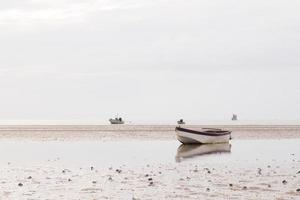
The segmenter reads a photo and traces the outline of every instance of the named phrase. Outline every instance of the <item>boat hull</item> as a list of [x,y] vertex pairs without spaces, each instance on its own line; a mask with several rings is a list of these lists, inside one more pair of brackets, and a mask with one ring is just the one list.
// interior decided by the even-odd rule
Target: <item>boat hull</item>
[[204,132],[203,133],[201,132],[194,133],[188,132],[184,130],[181,130],[181,128],[176,128],[177,139],[182,143],[185,144],[205,144],[224,143],[228,143],[231,137],[231,133],[230,131],[224,132],[221,134],[208,134]]

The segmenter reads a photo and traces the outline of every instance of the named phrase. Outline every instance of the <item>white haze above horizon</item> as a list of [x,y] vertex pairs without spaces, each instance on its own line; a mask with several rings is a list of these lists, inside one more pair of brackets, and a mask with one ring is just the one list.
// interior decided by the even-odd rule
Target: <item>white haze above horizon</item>
[[300,1],[268,0],[264,1],[210,0],[199,1],[195,0],[150,0],[27,0],[21,1],[12,0],[0,2],[0,120],[105,120],[118,114],[127,120],[134,121],[172,121],[181,118],[188,120],[228,120],[234,112],[243,120],[300,120]]

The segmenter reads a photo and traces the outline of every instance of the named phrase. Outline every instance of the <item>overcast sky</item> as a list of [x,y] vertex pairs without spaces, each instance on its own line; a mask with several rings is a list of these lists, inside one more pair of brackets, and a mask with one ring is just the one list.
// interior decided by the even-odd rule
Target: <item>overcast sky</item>
[[244,1],[236,0],[100,0],[11,0],[0,2],[0,120],[85,120],[90,119],[103,121],[118,114],[130,121],[170,121],[182,118],[189,120],[228,120],[234,112],[243,120],[300,120],[300,0],[248,0]]

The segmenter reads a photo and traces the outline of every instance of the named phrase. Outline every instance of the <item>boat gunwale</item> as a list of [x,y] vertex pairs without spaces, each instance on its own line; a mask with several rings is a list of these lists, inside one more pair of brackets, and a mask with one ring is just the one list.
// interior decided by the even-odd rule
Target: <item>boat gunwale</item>
[[[189,133],[200,135],[211,136],[221,136],[230,135],[231,133],[231,131],[224,130],[219,130],[218,129],[219,133],[216,133],[206,132],[193,130],[180,127],[176,127],[175,130],[176,130]],[[219,132],[221,131],[221,133]]]

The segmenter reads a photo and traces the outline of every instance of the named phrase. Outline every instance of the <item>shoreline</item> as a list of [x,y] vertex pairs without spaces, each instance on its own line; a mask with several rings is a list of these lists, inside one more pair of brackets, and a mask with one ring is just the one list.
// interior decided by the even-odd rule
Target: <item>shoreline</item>
[[[126,139],[133,140],[131,139],[146,140],[176,140],[175,125],[31,125],[3,126],[0,126],[0,139],[18,139],[41,140],[122,140]],[[221,125],[185,125],[184,127],[195,129],[203,127],[214,128],[219,128],[231,130],[233,139],[287,139],[300,138],[300,125]]]

